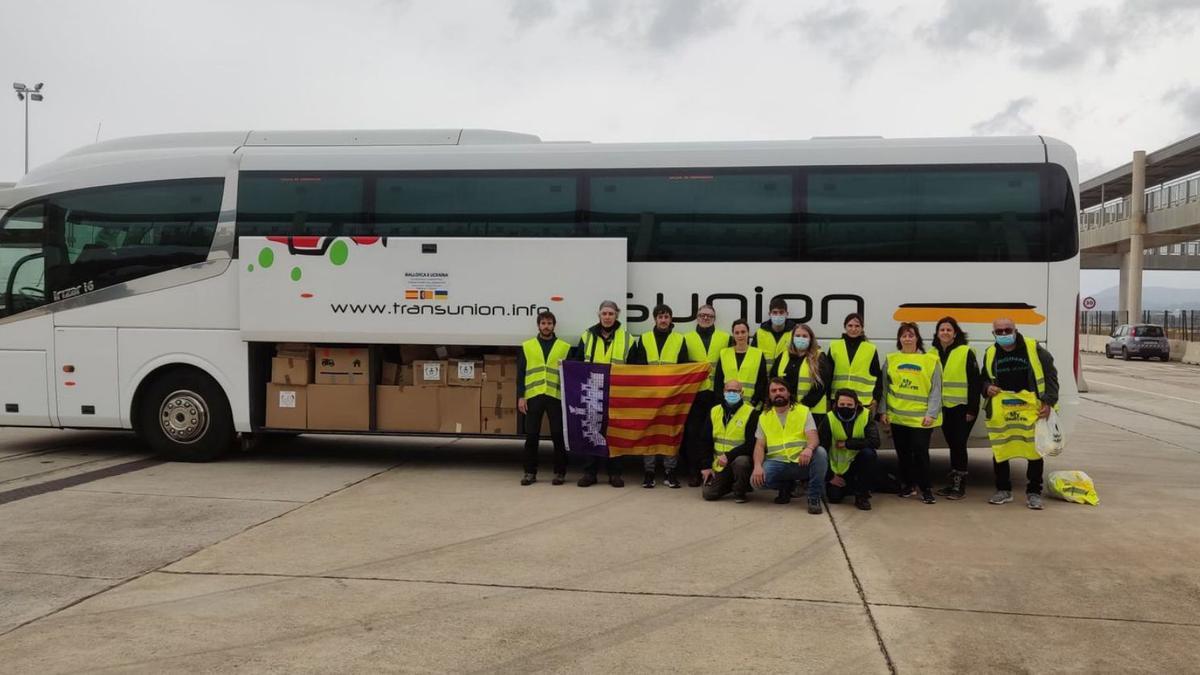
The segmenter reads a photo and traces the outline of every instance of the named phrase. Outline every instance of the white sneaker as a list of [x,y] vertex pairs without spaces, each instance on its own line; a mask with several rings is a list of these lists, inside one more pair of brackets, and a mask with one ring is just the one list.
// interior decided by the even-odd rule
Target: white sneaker
[[988,501],[989,504],[998,505],[1009,503],[1013,501],[1013,496],[1011,491],[1000,490],[995,493]]

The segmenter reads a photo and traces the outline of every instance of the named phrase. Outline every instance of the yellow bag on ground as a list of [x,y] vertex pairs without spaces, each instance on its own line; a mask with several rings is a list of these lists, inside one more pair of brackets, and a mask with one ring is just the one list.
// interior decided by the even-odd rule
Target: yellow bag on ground
[[1046,482],[1046,487],[1050,495],[1069,502],[1094,505],[1098,505],[1099,499],[1092,479],[1085,473],[1081,471],[1054,471],[1049,473]]

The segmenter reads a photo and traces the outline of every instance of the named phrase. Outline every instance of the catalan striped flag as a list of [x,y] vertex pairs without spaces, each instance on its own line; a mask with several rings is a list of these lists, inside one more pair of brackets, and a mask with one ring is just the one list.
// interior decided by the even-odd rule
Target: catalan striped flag
[[560,376],[564,404],[565,432],[568,448],[574,452],[603,456],[676,454],[682,439],[685,422],[696,393],[708,377],[709,367],[707,363],[651,366],[616,365],[563,362]]

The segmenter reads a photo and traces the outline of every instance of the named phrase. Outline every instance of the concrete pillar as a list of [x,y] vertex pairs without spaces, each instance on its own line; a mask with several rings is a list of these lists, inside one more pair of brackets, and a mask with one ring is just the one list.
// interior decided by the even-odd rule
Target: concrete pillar
[[1133,153],[1131,177],[1131,210],[1129,222],[1129,239],[1130,247],[1126,267],[1128,271],[1127,287],[1128,291],[1127,307],[1129,323],[1141,322],[1142,310],[1142,284],[1144,253],[1144,240],[1146,229],[1145,198],[1145,175],[1146,155],[1145,151],[1140,150]]
[[1128,320],[1126,313],[1128,309],[1129,291],[1128,283],[1129,279],[1130,251],[1119,254],[1120,258],[1118,295],[1118,322],[1124,322]]

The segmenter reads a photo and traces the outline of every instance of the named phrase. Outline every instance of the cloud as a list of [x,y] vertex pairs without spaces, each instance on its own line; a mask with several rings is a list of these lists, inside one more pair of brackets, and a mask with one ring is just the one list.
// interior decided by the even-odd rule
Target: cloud
[[991,0],[949,0],[945,5],[945,10],[933,23],[919,30],[919,34],[932,46],[956,49],[971,47],[984,47],[997,42],[1007,42],[1019,45],[1041,45],[1053,38],[1048,15],[1039,0],[1008,0],[1002,3]]
[[1010,101],[1005,108],[992,117],[972,125],[971,130],[972,134],[977,136],[1000,135],[1030,135],[1035,133],[1035,127],[1025,119],[1023,115],[1036,101],[1033,97],[1027,96]]
[[556,0],[512,0],[509,9],[509,18],[521,29],[530,28],[554,17],[557,12]]
[[577,15],[574,24],[577,30],[595,34],[612,43],[623,46],[629,44],[661,51],[673,50],[693,40],[703,38],[732,26],[736,20],[735,6],[727,0],[658,0],[651,2],[636,0],[590,0],[586,7]]
[[1200,86],[1191,86],[1189,87],[1177,87],[1165,93],[1162,98],[1163,102],[1175,105],[1182,117],[1186,127],[1193,130],[1200,126]]
[[790,24],[806,40],[817,45],[828,46],[827,56],[837,61],[851,79],[856,79],[866,71],[882,56],[887,42],[888,28],[884,22],[874,20],[858,6],[842,6],[834,4],[808,13]]

